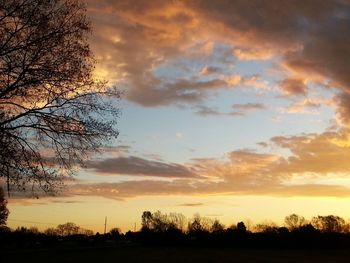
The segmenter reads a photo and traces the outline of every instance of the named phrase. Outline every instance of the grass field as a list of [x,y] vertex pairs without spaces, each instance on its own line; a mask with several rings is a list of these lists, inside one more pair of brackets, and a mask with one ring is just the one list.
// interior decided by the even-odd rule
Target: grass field
[[128,247],[118,247],[68,248],[62,248],[22,250],[7,251],[1,255],[0,261],[4,263],[23,262],[28,263],[32,262],[39,263],[43,262],[52,263],[58,262],[63,263],[75,262],[73,263],[84,262],[130,262],[175,263],[186,262],[197,263],[217,262],[221,263],[230,262],[244,262],[253,263],[257,262],[261,263],[288,262],[310,263],[337,262],[350,262],[350,250],[274,250],[252,249],[231,249],[225,248],[221,249],[215,248],[178,248],[146,247],[136,247],[130,246]]

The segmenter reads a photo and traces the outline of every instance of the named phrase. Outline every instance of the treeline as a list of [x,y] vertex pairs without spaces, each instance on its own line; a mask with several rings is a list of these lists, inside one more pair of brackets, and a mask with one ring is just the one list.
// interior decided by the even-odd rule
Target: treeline
[[285,217],[284,226],[279,226],[273,223],[266,223],[254,225],[242,221],[226,227],[217,219],[212,219],[196,214],[192,219],[187,219],[184,215],[177,213],[167,213],[144,211],[141,217],[141,230],[122,233],[119,228],[114,228],[105,234],[95,233],[90,230],[84,229],[73,223],[65,223],[53,228],[49,228],[41,232],[36,227],[28,228],[21,227],[14,230],[4,227],[0,228],[0,247],[5,248],[59,246],[70,246],[74,245],[81,246],[137,244],[162,246],[163,245],[193,246],[202,245],[209,246],[248,247],[263,248],[267,247],[276,248],[342,248],[350,246],[350,224],[340,217],[332,215],[314,217],[308,220],[301,216],[294,214]]
[[142,217],[141,232],[153,232],[155,233],[173,231],[178,231],[184,234],[191,234],[201,232],[214,234],[227,231],[263,233],[297,232],[311,231],[323,233],[350,233],[350,222],[346,222],[342,217],[331,215],[314,217],[310,220],[305,219],[304,217],[296,214],[292,214],[285,217],[284,222],[284,226],[279,226],[274,223],[263,223],[255,225],[250,225],[247,227],[243,221],[226,227],[217,219],[213,220],[207,217],[202,217],[197,213],[192,219],[188,220],[184,215],[177,213],[164,214],[159,211],[152,213],[149,211],[144,211]]

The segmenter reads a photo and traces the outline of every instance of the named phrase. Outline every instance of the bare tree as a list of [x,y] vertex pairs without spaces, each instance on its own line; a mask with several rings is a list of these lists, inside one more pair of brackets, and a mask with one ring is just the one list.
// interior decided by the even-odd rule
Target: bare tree
[[148,231],[152,229],[153,227],[153,214],[149,211],[144,211],[142,215],[142,224],[141,222],[142,227],[141,230],[144,231]]
[[217,219],[215,219],[210,229],[210,232],[213,233],[223,233],[225,229],[225,226]]
[[191,233],[196,233],[205,232],[209,233],[213,224],[213,221],[209,218],[205,217],[201,217],[199,214],[195,214],[193,218],[188,224],[188,232]]
[[26,190],[29,186],[34,190],[39,188],[47,192],[57,189],[65,178],[73,173],[77,167],[81,166],[91,153],[101,148],[108,139],[117,138],[118,132],[115,127],[119,111],[114,102],[120,95],[115,87],[108,87],[105,82],[96,80],[93,76],[94,62],[87,40],[91,29],[84,4],[79,0],[0,0],[0,178],[7,182],[8,192],[11,185],[15,185],[19,190]]
[[345,220],[342,218],[338,216],[330,215],[326,216],[321,216],[313,217],[311,221],[311,224],[317,229],[318,229],[323,232],[339,232],[337,233],[343,232],[345,224]]
[[296,214],[292,214],[285,217],[284,221],[289,230],[294,230],[306,224],[307,222],[303,216],[300,216]]
[[186,218],[183,214],[179,213],[175,213],[173,212],[168,215],[169,224],[170,224],[172,228],[178,229],[182,232],[184,232],[186,224],[187,219]]
[[79,233],[80,227],[76,225],[77,224],[70,222],[66,222],[68,223],[58,225],[56,229],[58,235],[63,236],[75,235]]

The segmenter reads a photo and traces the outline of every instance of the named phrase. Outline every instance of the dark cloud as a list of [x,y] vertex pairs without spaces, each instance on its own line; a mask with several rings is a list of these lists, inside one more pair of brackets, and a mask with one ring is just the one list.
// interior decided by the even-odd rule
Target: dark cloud
[[200,176],[192,169],[180,164],[160,162],[161,161],[154,161],[140,158],[132,156],[124,157],[109,158],[98,161],[90,161],[87,165],[87,169],[93,170],[96,174],[105,175],[124,175],[145,176],[149,176],[169,178],[199,178]]
[[197,106],[196,114],[197,114],[204,117],[211,116],[242,116],[245,115],[240,112],[233,111],[229,112],[222,112],[213,107],[209,107],[202,105],[201,106]]
[[[103,183],[89,184],[77,183],[72,185],[69,191],[70,195],[99,195],[109,198],[120,199],[137,196],[150,195],[185,195],[208,194],[268,195],[287,196],[350,196],[350,188],[341,184],[321,183],[323,178],[327,180],[347,178],[350,170],[350,163],[347,158],[350,154],[349,132],[326,132],[322,134],[307,134],[299,136],[279,136],[271,139],[271,143],[275,146],[289,150],[291,156],[285,157],[278,155],[257,152],[249,150],[238,150],[227,153],[227,160],[209,159],[194,159],[186,166],[185,170],[196,171],[204,176],[200,179],[194,175],[182,177],[170,172],[174,167],[158,163],[150,166],[161,166],[161,169],[155,168],[159,171],[165,169],[170,180],[132,180],[114,183]],[[133,173],[138,174],[139,170],[135,169]],[[179,168],[182,174],[183,168]],[[164,176],[163,172],[157,172]],[[149,171],[150,175],[155,173]],[[178,169],[178,164],[175,168]]]
[[264,142],[258,142],[257,145],[258,145],[265,148],[268,147],[268,143]]
[[136,86],[139,88],[135,89],[131,89],[127,94],[128,99],[132,101],[143,105],[149,107],[163,106],[178,103],[192,103],[201,101],[208,96],[208,92],[233,86],[232,84],[223,79],[213,79],[205,81],[181,79],[171,83],[167,83],[163,80],[158,79],[152,76],[150,79],[137,80]]
[[183,203],[185,204],[180,204],[177,206],[190,207],[195,207],[202,206],[205,204],[201,203]]
[[[211,43],[220,42],[232,46],[232,54],[239,59],[265,59],[273,57],[280,58],[278,62],[287,72],[286,79],[280,83],[281,90],[288,95],[303,95],[307,93],[306,81],[331,86],[348,91],[350,87],[350,7],[349,1],[337,0],[325,0],[316,2],[312,0],[298,1],[278,0],[266,1],[220,0],[216,1],[206,0],[184,1],[114,1],[106,0],[96,1],[88,0],[88,9],[95,27],[92,44],[96,55],[101,62],[102,72],[105,77],[128,89],[126,99],[142,105],[150,107],[180,103],[196,103],[208,97],[207,91],[213,88],[226,88],[219,80],[209,83],[188,80],[174,84],[154,75],[153,70],[174,58],[190,56],[186,51],[199,43]],[[208,66],[202,70],[203,75],[217,74],[220,69],[215,66]],[[203,55],[213,52],[213,48],[197,48],[198,53],[204,51]]]
[[247,103],[243,104],[233,104],[232,107],[234,109],[243,112],[253,111],[258,110],[262,110],[266,109],[266,106],[264,104],[258,103]]
[[244,104],[233,104],[232,106],[233,110],[226,112],[219,111],[218,109],[212,107],[208,107],[203,105],[199,106],[197,106],[196,111],[197,114],[205,117],[206,116],[244,116],[250,112],[263,110],[266,109],[266,105],[259,103],[248,103]]
[[307,85],[306,85],[304,80],[303,79],[293,78],[287,78],[280,82],[280,86],[284,94],[285,93],[287,95],[306,95],[307,91]]
[[339,120],[339,124],[340,123],[347,127],[350,127],[350,94],[347,92],[343,92],[339,94],[334,98],[334,101],[337,106],[337,119]]
[[206,76],[217,73],[221,73],[223,71],[222,68],[214,66],[206,66],[202,68],[200,72],[200,75],[205,76]]

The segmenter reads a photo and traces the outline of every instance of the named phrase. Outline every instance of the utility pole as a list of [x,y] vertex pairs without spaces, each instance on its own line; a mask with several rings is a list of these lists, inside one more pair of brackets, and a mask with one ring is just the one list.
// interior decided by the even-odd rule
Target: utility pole
[[106,234],[107,220],[107,215],[105,218],[104,230],[104,234]]

